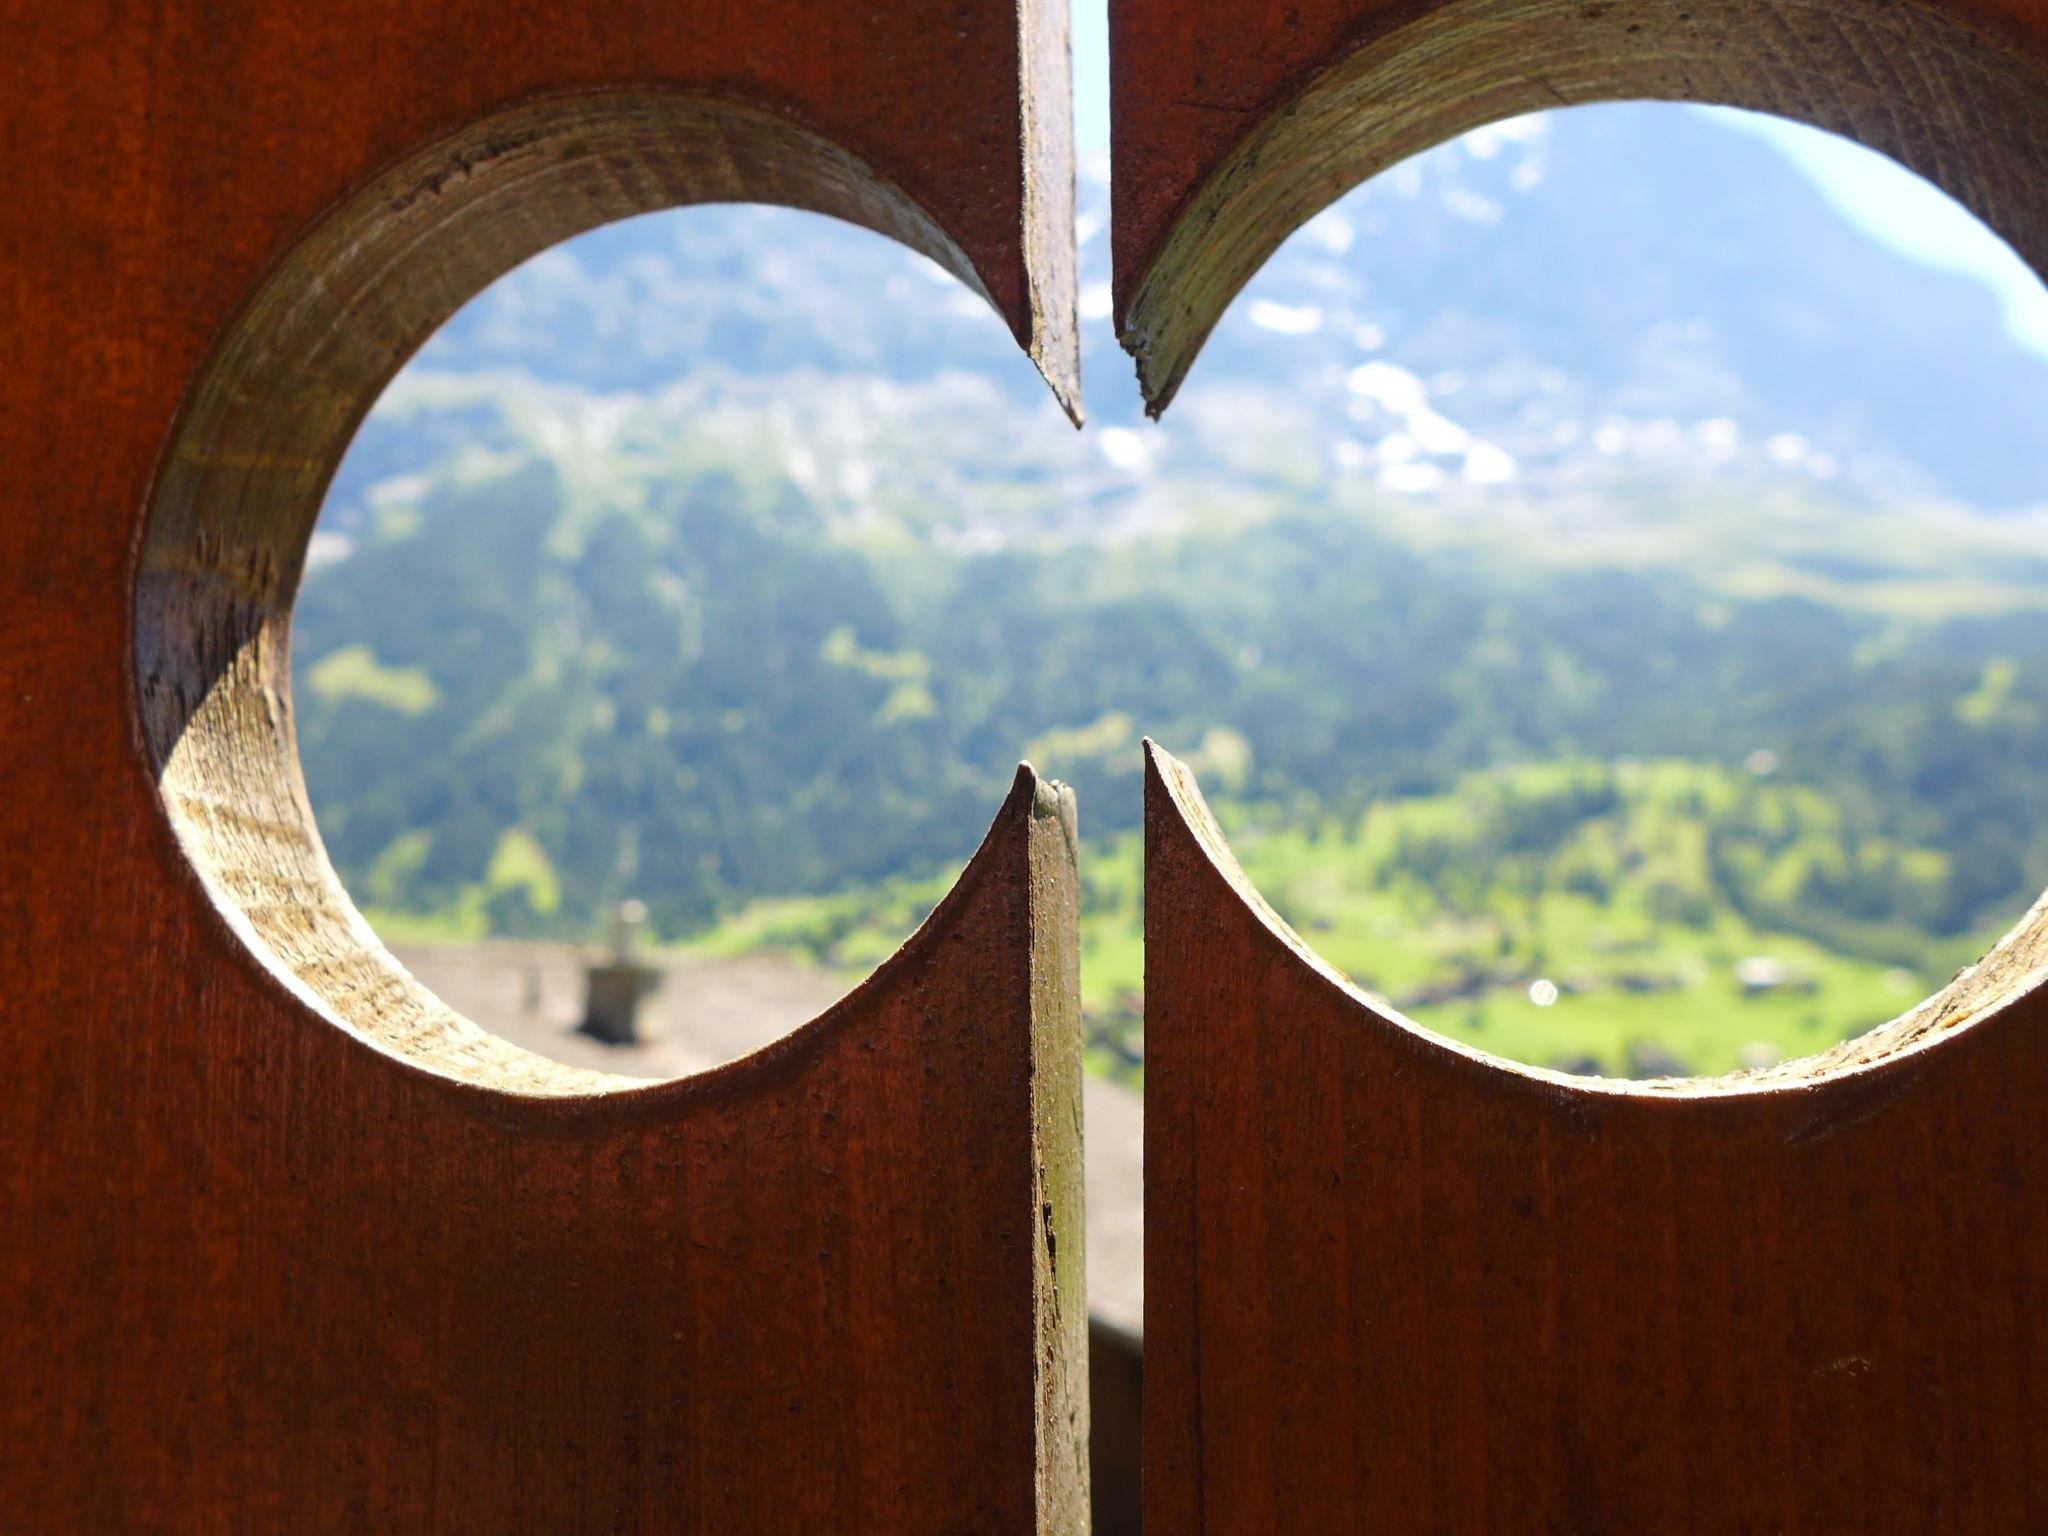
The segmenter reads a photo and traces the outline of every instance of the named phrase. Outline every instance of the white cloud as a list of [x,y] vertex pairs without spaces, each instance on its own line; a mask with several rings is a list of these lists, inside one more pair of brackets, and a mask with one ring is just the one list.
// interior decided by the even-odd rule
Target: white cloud
[[1149,446],[1139,433],[1129,428],[1105,427],[1095,433],[1096,444],[1103,456],[1114,468],[1130,474],[1142,473],[1149,465],[1151,455]]
[[1247,316],[1252,324],[1266,330],[1283,335],[1308,335],[1319,329],[1323,322],[1323,312],[1317,305],[1289,306],[1271,300],[1257,299],[1249,304]]

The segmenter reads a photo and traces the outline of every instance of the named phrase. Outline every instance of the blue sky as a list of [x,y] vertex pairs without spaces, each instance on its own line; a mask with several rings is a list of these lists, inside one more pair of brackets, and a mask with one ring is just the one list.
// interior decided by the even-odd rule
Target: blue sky
[[[1931,265],[1973,274],[1999,295],[2015,338],[2048,356],[2048,288],[2008,247],[1960,204],[1890,159],[1836,136],[1776,117],[1723,109],[1692,109],[1708,111],[1772,144],[1806,175],[1844,215],[1896,249]],[[1073,0],[1074,55],[1077,146],[1082,155],[1107,155],[1109,138],[1107,0]]]

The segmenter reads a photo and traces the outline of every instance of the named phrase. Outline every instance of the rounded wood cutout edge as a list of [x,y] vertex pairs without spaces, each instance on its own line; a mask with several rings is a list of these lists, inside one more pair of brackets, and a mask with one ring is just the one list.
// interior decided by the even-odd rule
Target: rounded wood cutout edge
[[416,1067],[470,1086],[525,1098],[644,1097],[727,1079],[848,1018],[854,1004],[889,986],[984,878],[999,839],[1055,789],[1024,767],[981,849],[926,923],[871,977],[819,1018],[739,1062],[664,1084],[568,1066],[519,1048],[459,1016],[414,979],[376,937],[343,888],[317,831],[298,760],[289,671],[290,613],[326,488],[359,424],[403,362],[462,304],[520,262],[572,236],[625,217],[694,203],[749,200],[820,212],[871,228],[929,256],[987,299],[969,259],[924,208],[838,145],[768,112],[693,94],[636,91],[549,98],[494,116],[412,155],[336,207],[278,263],[228,330],[184,404],[153,489],[139,540],[134,592],[135,700],[144,744],[169,826],[221,919],[273,979],[327,1022]]
[[[1815,1086],[1888,1063],[1983,1021],[2048,983],[2048,896],[2044,896],[1980,963],[1959,973],[1946,988],[1908,1012],[1826,1051],[1762,1068],[1719,1075],[1647,1079],[1582,1077],[1499,1056],[1453,1040],[1408,1017],[1386,1000],[1365,992],[1322,958],[1265,899],[1239,864],[1188,766],[1149,740],[1145,744],[1148,800],[1167,811],[1162,819],[1148,813],[1148,827],[1161,819],[1172,837],[1180,839],[1285,954],[1355,1009],[1360,1027],[1396,1030],[1470,1064],[1509,1076],[1578,1091],[1659,1099],[1718,1097]],[[1148,845],[1148,862],[1159,855]]]
[[1363,181],[1415,154],[1494,121],[1547,108],[1635,98],[1713,104],[1767,112],[1832,131],[1893,157],[1967,206],[2039,273],[2048,267],[2048,68],[1915,0],[1450,0],[1439,5],[1392,5],[1366,25],[1345,54],[1316,68],[1237,143],[1171,218],[1133,270],[1117,273],[1119,339],[1134,359],[1148,410],[1156,418],[1172,401],[1205,341],[1235,296],[1295,229]]

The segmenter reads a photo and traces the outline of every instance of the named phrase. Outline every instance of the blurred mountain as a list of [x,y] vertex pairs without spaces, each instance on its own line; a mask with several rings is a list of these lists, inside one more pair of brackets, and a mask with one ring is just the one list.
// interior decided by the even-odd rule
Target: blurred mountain
[[476,299],[422,351],[409,374],[471,381],[431,409],[401,394],[368,425],[335,490],[335,526],[345,530],[370,483],[458,442],[490,442],[507,412],[586,423],[736,412],[767,423],[796,476],[847,477],[826,492],[858,502],[914,439],[937,483],[1032,488],[1024,520],[963,505],[963,536],[1119,536],[1185,510],[1157,505],[1161,481],[1228,491],[1372,492],[1580,527],[1610,516],[1614,500],[1692,482],[1822,485],[1854,503],[1948,500],[1993,511],[2048,503],[2048,359],[2014,343],[1990,291],[1967,277],[1916,264],[1849,223],[1773,148],[1714,114],[1650,103],[1566,110],[1497,124],[1395,167],[1300,229],[1237,300],[1162,427],[1142,423],[1129,371],[1110,331],[1106,186],[1091,173],[1080,184],[1081,297],[1092,437],[1069,441],[1031,372],[985,305],[933,265],[874,235],[817,217],[753,206],[699,208],[615,224],[536,258]]

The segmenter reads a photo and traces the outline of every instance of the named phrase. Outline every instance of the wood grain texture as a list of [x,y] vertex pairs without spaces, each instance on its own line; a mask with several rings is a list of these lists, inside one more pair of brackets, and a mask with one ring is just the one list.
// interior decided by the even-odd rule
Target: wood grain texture
[[2048,994],[2022,928],[1987,974],[2003,980],[1978,1011],[1930,1029],[1918,1014],[1857,1048],[1762,1076],[1640,1084],[1576,1079],[1487,1057],[1429,1034],[1326,968],[1247,885],[1184,766],[1154,751],[1147,796],[1146,1525],[1175,1533],[1764,1533],[2019,1533],[2048,1526],[2048,1186],[2037,1125],[2048,1084]]
[[[2048,1181],[2033,1129],[2048,1082],[2048,906],[2037,906],[1986,960],[1901,1019],[1821,1057],[1735,1078],[1622,1085],[1565,1078],[1455,1047],[1359,993],[1317,959],[1246,883],[1184,767],[1155,752],[1147,774],[1146,1519],[1151,1529],[1191,1533],[2015,1532],[2048,1529]],[[1302,0],[1279,10],[1253,1],[1111,0],[1118,326],[1154,413],[1166,406],[1229,301],[1292,229],[1368,175],[1469,128],[1535,108],[1634,96],[1725,103],[1798,117],[1886,151],[1960,198],[2040,270],[2048,269],[2048,5],[2029,0]]]
[[11,343],[0,395],[0,957],[8,1065],[0,1138],[0,1527],[10,1532],[1072,1532],[1085,1524],[1085,1368],[1072,802],[1025,771],[953,895],[867,986],[780,1044],[711,1074],[638,1089],[519,1053],[428,999],[373,940],[332,878],[299,783],[289,715],[288,611],[325,478],[383,382],[452,308],[521,257],[610,217],[710,197],[782,201],[862,221],[928,252],[985,295],[1069,398],[1074,386],[1060,9],[1034,0],[924,0],[851,10],[802,0],[338,0],[326,5],[0,2],[0,323]]
[[1217,0],[1195,7],[1168,0],[1110,0],[1115,288],[1118,327],[1154,415],[1172,399],[1211,329],[1246,281],[1298,225],[1372,174],[1463,131],[1521,112],[1610,99],[1649,98],[1724,104],[1775,113],[1839,132],[1895,157],[1965,203],[2041,271],[2048,263],[2048,4],[2041,0],[1371,0]]

